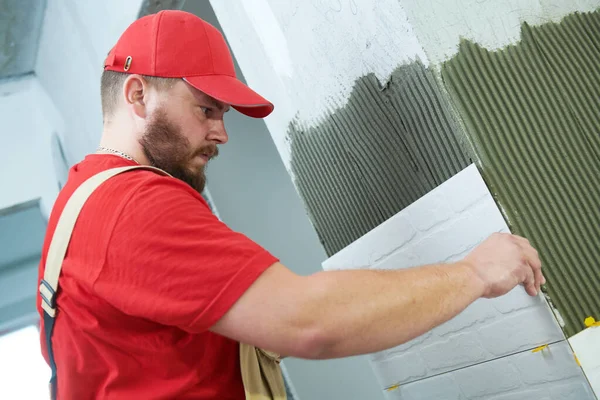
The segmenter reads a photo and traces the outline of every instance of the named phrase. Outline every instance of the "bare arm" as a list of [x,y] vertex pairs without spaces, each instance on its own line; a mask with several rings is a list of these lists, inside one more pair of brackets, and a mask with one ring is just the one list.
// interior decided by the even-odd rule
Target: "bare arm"
[[[541,283],[534,278],[539,260],[534,250],[523,243],[517,243],[513,236],[505,235],[492,240],[493,255],[489,255],[490,246],[485,243],[463,261],[454,264],[434,265],[395,271],[382,271],[364,270],[321,272],[308,277],[298,276],[279,263],[272,266],[255,282],[228,312],[212,329],[216,333],[282,354],[304,358],[333,358],[373,352],[399,345],[424,333],[458,314],[480,296],[493,297],[507,292],[519,283],[525,283],[532,295]],[[495,255],[499,260],[493,261]]]

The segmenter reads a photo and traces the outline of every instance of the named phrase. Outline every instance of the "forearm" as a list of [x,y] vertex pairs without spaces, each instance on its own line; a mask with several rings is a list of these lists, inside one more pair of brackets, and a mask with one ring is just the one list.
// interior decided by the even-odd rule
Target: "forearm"
[[306,358],[333,358],[374,352],[393,347],[417,337],[458,314],[479,297],[491,298],[506,294],[518,284],[523,284],[530,295],[536,295],[544,279],[541,273],[541,263],[536,251],[525,238],[499,233],[491,236],[475,249],[461,263],[436,265],[393,271],[354,270],[350,271],[321,272],[307,277],[296,275],[280,263],[275,263],[263,273],[211,329],[215,333],[285,355]]
[[466,262],[443,265],[434,265],[403,270],[387,271],[365,270],[322,272],[309,277],[312,302],[304,311],[312,313],[313,321],[322,337],[320,351],[315,354],[315,358],[333,358],[374,352],[393,347],[410,340],[424,333],[455,316],[483,294],[483,285]]

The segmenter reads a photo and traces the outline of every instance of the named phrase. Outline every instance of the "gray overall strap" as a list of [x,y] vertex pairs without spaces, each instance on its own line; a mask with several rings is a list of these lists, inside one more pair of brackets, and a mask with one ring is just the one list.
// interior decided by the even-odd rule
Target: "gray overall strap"
[[104,182],[112,177],[125,172],[137,169],[150,170],[168,176],[166,172],[154,167],[140,165],[114,168],[98,173],[87,180],[76,189],[67,202],[61,214],[53,235],[46,258],[44,276],[39,286],[39,290],[42,300],[41,305],[44,311],[44,326],[47,348],[52,374],[50,386],[52,400],[56,398],[56,367],[51,342],[51,337],[56,315],[56,295],[58,288],[58,281],[63,262],[71,237],[74,226],[83,206],[92,193]]

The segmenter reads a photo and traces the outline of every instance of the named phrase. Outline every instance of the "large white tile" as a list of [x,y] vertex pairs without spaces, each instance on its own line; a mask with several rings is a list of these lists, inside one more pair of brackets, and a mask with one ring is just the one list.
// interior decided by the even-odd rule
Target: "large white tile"
[[543,351],[534,353],[530,350],[417,381],[391,388],[386,393],[387,399],[403,400],[596,400],[566,341],[551,345]]
[[[476,167],[472,165],[452,178],[330,258],[322,265],[326,270],[363,268],[384,269],[404,269],[424,264],[456,261],[494,232],[509,231],[503,218]],[[373,355],[371,359],[375,370],[383,387],[406,383],[490,360],[564,339],[562,333],[543,297],[529,297],[520,285],[505,296],[493,300],[479,299],[456,317],[437,327],[427,334],[408,343]],[[402,290],[402,282],[398,282],[398,290]]]

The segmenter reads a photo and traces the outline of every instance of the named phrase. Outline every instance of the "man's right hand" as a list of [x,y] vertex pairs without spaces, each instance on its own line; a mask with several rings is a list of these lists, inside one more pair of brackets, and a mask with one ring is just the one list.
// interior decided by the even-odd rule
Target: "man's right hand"
[[463,261],[469,264],[484,285],[484,293],[483,297],[492,298],[504,295],[519,284],[523,284],[528,294],[535,297],[539,292],[540,286],[546,282],[541,271],[542,266],[537,252],[525,238],[514,235],[502,233],[495,233],[474,249]]

